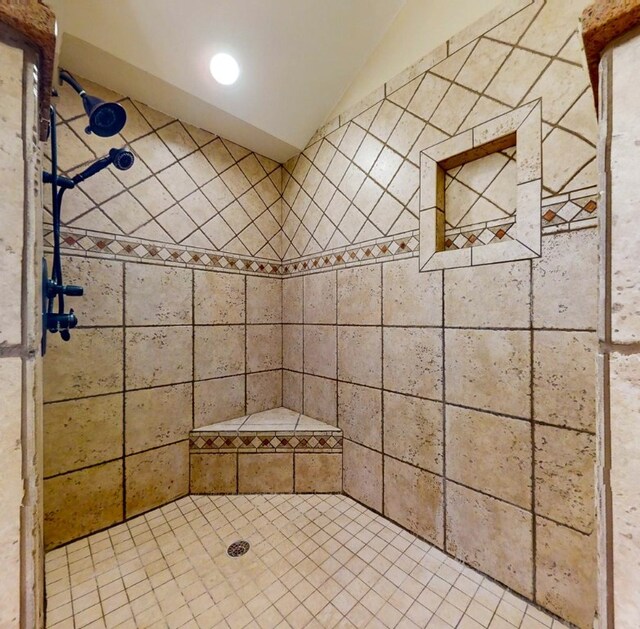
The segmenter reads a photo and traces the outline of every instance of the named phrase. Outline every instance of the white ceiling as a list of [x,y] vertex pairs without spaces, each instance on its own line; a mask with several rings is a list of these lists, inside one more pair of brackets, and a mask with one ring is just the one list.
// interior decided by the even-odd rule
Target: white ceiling
[[[303,148],[318,127],[322,125],[385,34],[405,0],[108,0],[51,0],[64,34],[60,59],[61,66],[175,116],[237,142],[279,161],[284,161]],[[232,54],[241,66],[241,77],[234,86],[221,86],[212,79],[208,67],[211,56],[220,50]]]

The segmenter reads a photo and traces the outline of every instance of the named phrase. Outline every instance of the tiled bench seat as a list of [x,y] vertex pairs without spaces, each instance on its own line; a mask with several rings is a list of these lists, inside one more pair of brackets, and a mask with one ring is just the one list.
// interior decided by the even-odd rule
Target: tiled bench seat
[[342,431],[336,427],[285,408],[278,408],[198,428],[190,432],[190,493],[197,494],[314,493],[333,493],[342,491]]

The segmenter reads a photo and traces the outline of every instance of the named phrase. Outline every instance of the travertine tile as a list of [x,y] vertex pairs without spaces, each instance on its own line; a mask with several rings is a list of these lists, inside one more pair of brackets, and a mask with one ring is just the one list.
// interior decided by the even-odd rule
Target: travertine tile
[[123,329],[113,328],[101,329],[77,329],[73,331],[72,342],[64,343],[58,334],[48,336],[48,349],[44,362],[44,402],[117,392],[123,388]]
[[342,489],[342,454],[329,454],[301,453],[295,455],[295,493],[340,493]]
[[598,231],[589,229],[546,236],[542,240],[542,257],[533,260],[533,325],[537,328],[562,328],[595,329],[597,321],[597,290],[598,262]]
[[445,325],[457,327],[472,327],[519,328],[530,327],[530,263],[526,261],[490,265],[448,269],[444,272],[445,290]]
[[[189,495],[132,521],[47,555],[48,621],[80,625],[100,616],[99,598],[108,624],[135,619],[136,626],[188,623],[211,627],[227,618],[230,627],[245,625],[254,616],[266,627],[275,627],[285,617],[292,626],[330,627],[348,623],[358,626],[377,620],[391,626],[424,626],[432,617],[431,609],[437,610],[431,625],[455,624],[464,629],[492,625],[532,627],[558,625],[553,618],[458,561],[446,557],[434,547],[344,495],[274,494],[266,495]],[[229,540],[249,540],[249,554],[243,559],[227,557]],[[307,580],[287,569],[294,561],[301,571],[309,567]],[[144,569],[135,567],[131,556],[139,553]],[[193,528],[193,538],[185,539],[185,524]],[[218,568],[202,572],[202,562]],[[113,544],[116,554],[103,560]],[[208,548],[210,557],[202,558],[203,545]],[[69,571],[75,578],[71,589]],[[99,592],[90,589],[96,581]]]
[[283,297],[282,288],[282,280],[249,276],[247,279],[247,323],[280,323],[282,320],[282,301]]
[[596,534],[585,535],[543,518],[537,518],[536,569],[536,582],[537,602],[577,626],[586,628],[592,626],[597,605],[596,586]]
[[81,298],[69,300],[70,306],[74,308],[80,326],[118,326],[123,324],[123,263],[109,260],[86,258],[71,256],[63,256],[64,282],[68,285],[81,285],[84,289],[84,293]]
[[238,493],[291,493],[293,489],[293,453],[256,454],[240,453],[238,457]]
[[382,381],[382,327],[338,326],[338,379],[346,381],[380,388]]
[[383,295],[384,325],[432,325],[437,326],[442,324],[442,271],[419,273],[419,259],[415,257],[407,260],[383,263]]
[[[3,465],[3,479],[0,491],[3,513],[0,528],[0,560],[3,566],[2,605],[3,609],[0,613],[0,624],[9,622],[14,626],[19,623],[20,605],[20,587],[22,566],[20,545],[22,536],[20,512],[24,499],[23,458],[22,429],[24,408],[23,397],[27,382],[23,382],[23,361],[21,357],[0,357],[0,377],[3,389],[3,402],[0,408],[0,455]],[[2,68],[2,48],[0,44],[0,68]]]
[[194,271],[194,324],[240,324],[245,322],[245,277],[239,274],[223,273],[204,271]]
[[193,272],[189,269],[174,268],[155,265],[135,263],[125,265],[125,297],[126,301],[125,316],[125,324],[130,325],[164,325],[187,324],[192,323],[192,278]]
[[528,422],[447,405],[446,410],[446,427],[447,477],[453,480],[526,509],[530,509],[532,492],[531,471],[532,448],[531,441],[531,424]]
[[52,548],[111,525],[123,519],[123,473],[121,461],[116,461],[44,480],[44,542],[46,548]]
[[189,457],[188,440],[136,454],[125,457],[126,513],[128,518],[173,500],[188,493],[189,489]]
[[617,608],[623,615],[623,622],[633,621],[639,614],[636,583],[634,579],[628,579],[621,575],[634,574],[640,562],[640,549],[637,543],[637,532],[640,528],[640,515],[636,506],[640,503],[640,486],[638,482],[640,463],[638,432],[638,417],[640,413],[640,356],[634,355],[612,354],[609,359],[611,426],[611,447],[612,459],[611,482],[616,492],[612,507],[613,529],[613,558],[616,574],[622,576],[616,580],[617,597],[618,601]]
[[595,516],[595,497],[594,493],[595,477],[596,451],[595,436],[562,428],[538,425],[535,429],[535,484],[536,513],[547,517],[588,534],[594,530]]
[[122,394],[115,394],[44,405],[43,433],[44,453],[44,476],[50,476],[60,474],[115,459],[122,456],[122,439],[123,427]]
[[423,538],[439,547],[443,547],[444,535],[443,482],[441,477],[435,475],[389,457],[385,457],[384,466],[384,512],[386,516]]
[[337,384],[335,380],[315,376],[308,374],[304,374],[304,414],[335,426],[337,423]]
[[238,374],[245,371],[245,325],[222,325],[218,326],[195,326],[194,366],[195,370],[194,376],[196,380],[226,376]]
[[125,394],[125,447],[126,455],[182,440],[187,439],[192,426],[192,385],[188,383],[129,392]]
[[283,280],[283,323],[303,323],[303,277],[296,277],[292,278],[287,278]]
[[384,328],[384,388],[416,396],[438,399],[442,396],[442,377],[443,373],[442,358],[442,330],[426,328],[399,328]]
[[336,271],[328,271],[330,272],[316,273],[304,276],[304,323],[315,323],[336,324],[336,301],[337,297],[336,286]]
[[194,383],[194,427],[196,428],[242,416],[245,414],[245,375],[238,375],[229,377],[207,380]]
[[530,418],[530,350],[529,331],[462,330],[448,329],[445,332],[446,362],[447,402],[473,407],[526,418]]
[[537,421],[595,432],[595,377],[596,373],[595,356],[597,348],[596,333],[586,332],[536,331],[534,335],[533,344],[534,417]]
[[443,464],[443,412],[441,403],[384,391],[384,453],[435,473],[441,473]]
[[127,389],[143,388],[190,381],[192,377],[192,326],[174,326],[168,328],[156,327],[126,328],[126,381]]
[[342,269],[338,274],[338,324],[357,325],[381,325],[381,271],[382,265],[374,264],[365,266]]
[[237,457],[236,453],[224,454],[208,454],[190,453],[190,494],[223,494],[236,493],[237,487]]
[[267,371],[259,373],[248,374],[246,380],[247,414],[255,413],[282,406],[282,370],[278,369],[273,371]]
[[345,439],[343,443],[343,490],[348,495],[377,511],[382,511],[382,493],[383,475],[382,454],[364,447]]
[[304,325],[304,369],[305,373],[332,378],[336,378],[337,372],[337,332],[335,326]]
[[247,343],[246,347],[247,365],[247,371],[251,372],[268,370],[282,368],[282,326],[278,324],[276,325],[251,325],[247,326]]
[[521,594],[531,597],[533,592],[532,527],[532,517],[530,513],[451,482],[447,482],[446,496],[447,502],[447,551],[474,567],[479,568],[487,574]]
[[345,438],[376,450],[382,450],[382,390],[340,382],[338,388],[338,425],[341,429]]
[[284,407],[302,413],[303,411],[303,374],[286,370],[283,370],[282,379],[283,395],[282,403]]
[[282,364],[283,368],[295,371],[303,371],[303,325],[282,325],[282,354],[283,352]]

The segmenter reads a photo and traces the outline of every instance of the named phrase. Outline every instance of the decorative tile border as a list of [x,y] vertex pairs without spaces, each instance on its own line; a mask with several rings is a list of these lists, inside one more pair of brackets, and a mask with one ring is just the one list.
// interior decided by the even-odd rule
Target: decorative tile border
[[[240,257],[226,253],[149,241],[110,234],[105,234],[88,230],[66,228],[61,231],[61,252],[72,254],[83,254],[89,257],[97,257],[125,261],[143,261],[167,265],[198,269],[220,270],[272,275],[278,275],[282,272],[280,262],[247,257]],[[53,245],[51,225],[45,225],[44,238],[44,252],[51,252]]]
[[444,251],[473,247],[498,242],[505,242],[509,240],[513,240],[512,234],[508,233],[514,231],[515,219],[496,225],[481,225],[457,230],[453,230],[445,232],[444,246]]
[[293,275],[305,272],[334,267],[360,264],[370,262],[374,260],[395,259],[410,257],[417,254],[419,246],[419,231],[413,231],[401,235],[358,244],[344,248],[283,262],[282,275]]
[[[286,276],[293,276],[326,269],[393,260],[417,256],[419,252],[419,231],[414,231],[389,238],[385,238],[283,262],[236,256],[226,253],[173,245],[116,235],[66,227],[62,232],[62,253],[126,261],[136,261],[205,270]],[[546,235],[559,232],[593,227],[597,227],[598,201],[597,189],[592,188],[542,200],[541,212],[542,234]],[[463,249],[491,243],[513,240],[511,233],[516,221],[494,222],[446,231],[444,243],[445,251]],[[44,238],[44,251],[50,254],[53,246],[51,225],[45,225]]]
[[338,453],[342,452],[343,437],[339,433],[311,431],[284,431],[280,433],[253,433],[221,432],[201,433],[190,436],[189,444],[191,452],[256,452],[261,453],[284,452],[327,452]]
[[[574,193],[545,200],[541,209],[542,230],[544,234],[580,229],[597,226],[598,218],[598,195],[597,190],[585,196],[578,196]],[[581,190],[579,194],[585,194]]]

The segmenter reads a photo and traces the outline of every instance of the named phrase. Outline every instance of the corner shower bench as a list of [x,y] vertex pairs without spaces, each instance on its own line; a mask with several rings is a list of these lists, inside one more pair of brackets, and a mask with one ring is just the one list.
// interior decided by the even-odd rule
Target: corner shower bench
[[281,407],[197,428],[190,432],[190,492],[196,494],[314,493],[339,493],[342,489],[342,433],[339,428],[288,409]]

